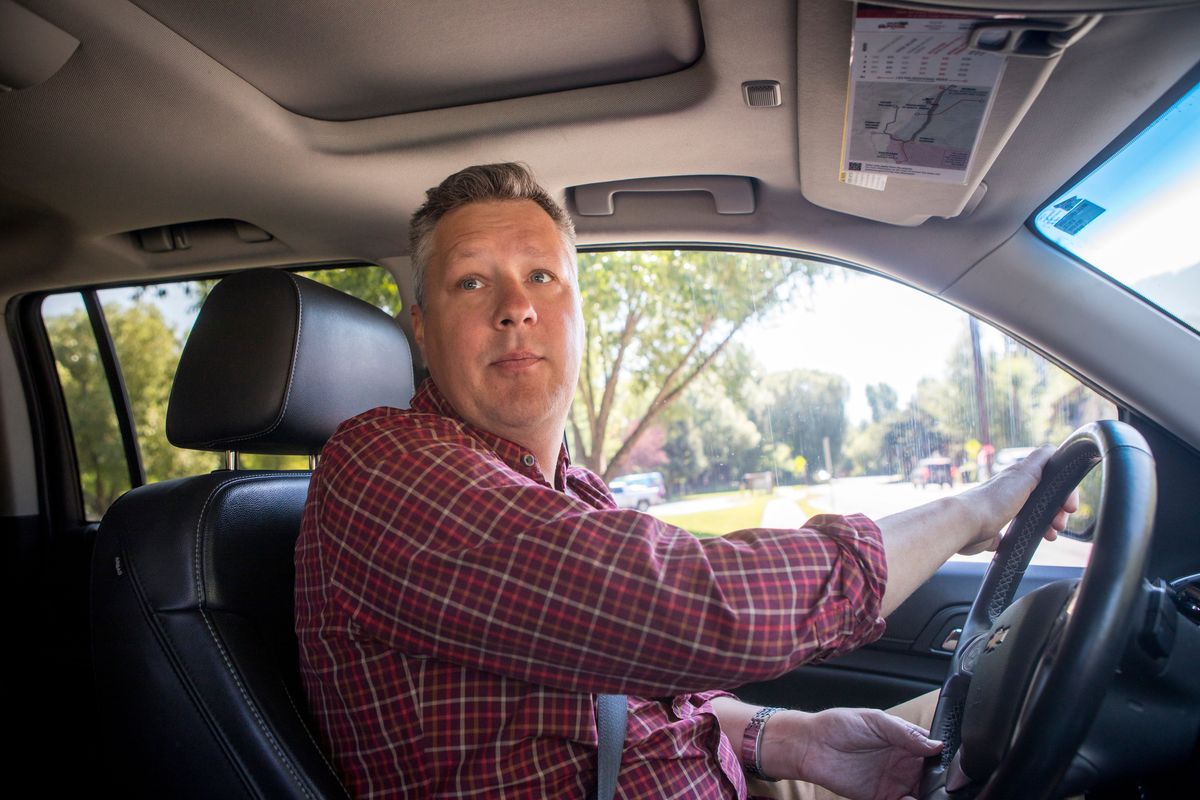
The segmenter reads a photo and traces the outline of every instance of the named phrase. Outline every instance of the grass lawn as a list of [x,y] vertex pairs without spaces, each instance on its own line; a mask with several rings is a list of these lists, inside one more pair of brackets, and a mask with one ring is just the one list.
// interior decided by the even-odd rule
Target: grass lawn
[[[764,508],[775,497],[771,495],[745,495],[745,502],[714,510],[672,515],[656,515],[670,524],[686,529],[699,536],[720,535],[735,530],[760,526]],[[715,495],[701,495],[698,497],[711,497]],[[732,492],[727,495],[735,495],[740,493]]]
[[717,498],[742,497],[748,497],[749,493],[745,490],[735,489],[734,490],[711,492],[694,493],[670,498],[671,502],[682,501],[686,501]]

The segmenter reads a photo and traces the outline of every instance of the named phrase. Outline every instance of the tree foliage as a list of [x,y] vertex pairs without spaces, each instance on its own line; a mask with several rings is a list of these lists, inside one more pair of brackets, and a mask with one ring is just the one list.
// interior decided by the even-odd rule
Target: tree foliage
[[714,365],[736,335],[749,321],[760,318],[789,298],[797,286],[797,278],[811,278],[826,271],[824,266],[793,259],[754,254],[670,251],[638,251],[580,255],[579,272],[585,322],[585,344],[579,383],[570,421],[576,459],[607,478],[622,470],[637,442],[667,408],[677,401],[695,380]]
[[1084,422],[1111,416],[1115,409],[1086,386],[1007,336],[998,346],[982,349],[983,400],[988,434],[985,438],[976,397],[976,372],[969,334],[965,329],[955,340],[941,374],[922,378],[907,408],[889,408],[888,400],[896,393],[886,384],[866,387],[873,420],[851,431],[846,452],[845,465],[855,474],[908,474],[920,459],[937,454],[970,465],[969,441],[991,445],[995,450],[1059,442]]
[[872,421],[879,422],[898,408],[898,396],[896,390],[887,383],[879,383],[866,385],[866,392],[868,403],[871,409]]
[[[46,328],[53,347],[57,369],[69,412],[87,517],[98,519],[112,502],[130,487],[128,469],[109,389],[89,319],[82,308],[68,314],[46,318]],[[126,306],[106,305],[104,311],[130,399],[144,467],[148,482],[211,470],[218,464],[215,455],[181,450],[170,445],[165,438],[166,405],[182,345],[156,306],[146,301]]]
[[671,460],[662,468],[673,488],[703,488],[724,487],[738,482],[744,473],[761,470],[763,458],[763,438],[758,427],[749,416],[745,405],[734,400],[723,390],[721,378],[715,373],[711,372],[698,378],[674,407],[664,412],[668,434],[663,450]]
[[382,267],[369,265],[365,266],[331,268],[301,273],[306,277],[351,295],[367,302],[394,316],[400,313],[402,305],[398,287],[392,275]]
[[[384,268],[373,265],[334,267],[299,272],[302,276],[351,295],[367,302],[394,316],[400,313],[402,305],[398,287],[392,275]],[[220,278],[191,281],[184,284],[184,291],[194,299],[193,309],[198,311]]]
[[[797,369],[768,375],[762,382],[769,395],[769,402],[758,409],[756,415],[760,429],[766,430],[775,442],[786,445],[791,452],[787,457],[804,456],[809,470],[823,466],[832,472],[839,462],[847,425],[845,405],[849,397],[849,385],[843,377],[815,370]],[[828,440],[833,464],[824,464],[824,439]]]

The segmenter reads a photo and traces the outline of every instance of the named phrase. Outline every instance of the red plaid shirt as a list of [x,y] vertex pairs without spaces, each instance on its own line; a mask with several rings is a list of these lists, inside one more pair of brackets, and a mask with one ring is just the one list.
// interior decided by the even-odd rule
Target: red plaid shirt
[[592,693],[629,694],[628,728],[617,790],[619,798],[726,798],[746,795],[739,761],[710,708],[712,690],[776,676],[800,664],[839,653],[878,637],[886,566],[877,527],[864,517],[817,517],[800,531],[755,529],[703,540],[641,512],[618,509],[602,480],[559,455],[554,486],[547,485],[531,453],[515,444],[463,423],[431,382],[425,382],[408,411],[379,407],[344,423],[326,447],[312,483],[297,547],[296,624],[306,693],[327,745],[350,789],[359,797],[444,797],[583,798],[595,785],[597,737]]

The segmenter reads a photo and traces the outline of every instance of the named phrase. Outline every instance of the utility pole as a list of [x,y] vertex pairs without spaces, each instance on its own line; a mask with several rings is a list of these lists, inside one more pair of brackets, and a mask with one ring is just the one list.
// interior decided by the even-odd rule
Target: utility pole
[[978,320],[973,316],[969,315],[968,319],[972,350],[975,381],[975,396],[980,440],[986,454],[986,464],[989,478],[991,474],[994,448],[991,444],[987,410],[985,387],[985,373],[981,350],[980,334]]

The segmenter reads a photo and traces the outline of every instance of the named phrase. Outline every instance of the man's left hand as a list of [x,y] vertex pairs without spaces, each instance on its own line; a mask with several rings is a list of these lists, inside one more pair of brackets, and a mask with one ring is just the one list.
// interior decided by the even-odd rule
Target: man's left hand
[[[996,550],[1001,538],[1000,527],[1016,516],[1040,481],[1045,466],[1055,451],[1054,447],[1044,446],[1031,453],[1026,459],[999,473],[986,482],[956,496],[973,511],[977,522],[973,539],[959,552],[964,555]],[[1043,538],[1053,542],[1059,533],[1067,528],[1069,514],[1078,510],[1079,496],[1077,488],[1071,494],[1053,519]]]
[[894,800],[911,797],[919,782],[923,759],[940,751],[943,743],[928,739],[927,732],[917,726],[879,710],[837,708],[813,714],[793,711],[780,713],[770,720],[763,745],[763,769],[772,777],[800,779],[821,785],[851,800]]

